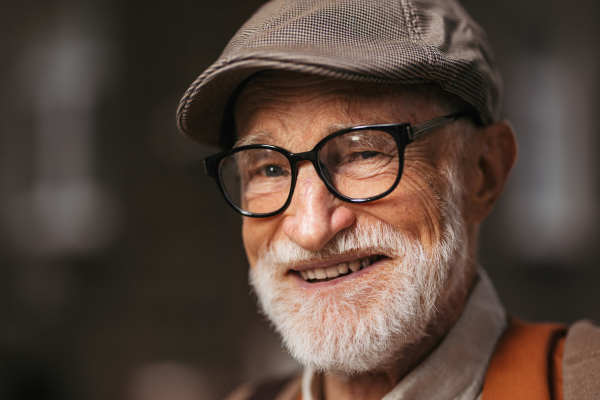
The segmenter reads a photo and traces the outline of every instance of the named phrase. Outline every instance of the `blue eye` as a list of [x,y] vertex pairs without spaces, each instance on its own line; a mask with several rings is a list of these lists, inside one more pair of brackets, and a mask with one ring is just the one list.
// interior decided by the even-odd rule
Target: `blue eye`
[[268,165],[263,168],[263,172],[265,176],[270,177],[277,177],[282,176],[284,175],[284,171],[281,167],[273,165]]

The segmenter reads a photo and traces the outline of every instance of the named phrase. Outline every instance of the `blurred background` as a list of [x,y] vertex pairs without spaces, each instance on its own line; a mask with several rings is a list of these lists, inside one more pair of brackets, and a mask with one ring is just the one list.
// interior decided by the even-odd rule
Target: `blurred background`
[[[0,399],[53,400],[57,399],[216,400],[242,382],[299,368],[281,348],[278,339],[256,313],[247,282],[247,270],[240,237],[240,217],[227,207],[203,171],[202,159],[211,152],[181,137],[175,126],[175,111],[180,97],[195,78],[218,57],[231,35],[263,1],[257,0],[38,0],[0,1]],[[482,229],[481,262],[493,279],[508,311],[526,319],[569,322],[585,317],[600,320],[599,218],[600,174],[598,127],[600,123],[600,3],[589,0],[572,0],[567,7],[559,0],[462,0],[465,7],[488,32],[505,79],[504,116],[514,124],[520,146],[520,157],[504,198]]]

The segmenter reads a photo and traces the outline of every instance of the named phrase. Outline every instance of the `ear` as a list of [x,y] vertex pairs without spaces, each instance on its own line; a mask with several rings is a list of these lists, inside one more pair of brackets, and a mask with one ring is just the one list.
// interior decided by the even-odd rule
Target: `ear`
[[509,174],[516,160],[517,148],[514,132],[511,125],[506,121],[501,121],[483,128],[476,134],[474,142],[469,148],[466,161],[467,167],[465,178],[465,213],[468,222],[479,223],[489,214],[503,190]]

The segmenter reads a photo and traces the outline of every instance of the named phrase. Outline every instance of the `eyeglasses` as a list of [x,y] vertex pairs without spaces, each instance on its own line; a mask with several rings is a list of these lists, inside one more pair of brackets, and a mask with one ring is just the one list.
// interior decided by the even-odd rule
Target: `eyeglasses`
[[291,202],[298,174],[298,162],[310,161],[327,188],[336,198],[351,203],[366,203],[382,198],[392,192],[399,183],[402,174],[405,147],[419,137],[444,126],[463,116],[471,115],[471,111],[461,111],[412,126],[408,123],[369,125],[348,128],[333,133],[322,140],[309,152],[293,153],[276,146],[260,144],[237,147],[206,158],[204,162],[207,174],[214,179],[226,200],[236,211],[245,216],[260,218],[273,216],[285,210]]

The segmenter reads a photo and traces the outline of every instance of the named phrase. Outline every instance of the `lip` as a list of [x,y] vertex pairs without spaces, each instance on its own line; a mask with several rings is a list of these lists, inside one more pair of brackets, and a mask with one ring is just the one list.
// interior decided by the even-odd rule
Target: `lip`
[[391,259],[386,256],[384,256],[379,260],[360,270],[347,275],[336,278],[329,281],[312,283],[305,281],[299,273],[290,273],[293,271],[299,271],[314,268],[324,267],[338,264],[342,262],[345,262],[368,256],[368,253],[360,257],[352,256],[338,258],[340,259],[328,260],[323,262],[299,266],[292,269],[288,272],[299,287],[310,290],[324,289],[347,281],[353,279],[359,278],[377,268]]
[[[342,263],[351,261],[362,258],[371,256],[377,254],[367,253],[358,253],[356,254],[351,254],[325,260],[320,262],[303,264],[294,267],[289,270],[288,273],[292,271],[301,271],[311,269],[320,268],[324,268]],[[381,255],[385,257],[382,253]]]

